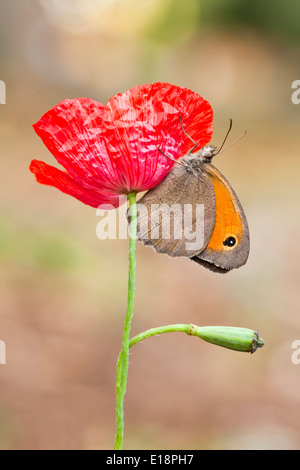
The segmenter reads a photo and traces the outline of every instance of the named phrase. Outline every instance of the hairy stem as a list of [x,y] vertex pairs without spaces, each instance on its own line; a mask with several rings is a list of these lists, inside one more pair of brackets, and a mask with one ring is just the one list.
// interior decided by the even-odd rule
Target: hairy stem
[[116,426],[115,449],[119,450],[123,448],[124,425],[124,400],[126,391],[129,362],[129,341],[134,302],[135,282],[135,254],[136,244],[137,220],[136,193],[131,193],[127,195],[130,207],[130,214],[131,218],[130,227],[129,258],[128,292],[127,307],[123,331],[122,348],[117,362],[116,385]]

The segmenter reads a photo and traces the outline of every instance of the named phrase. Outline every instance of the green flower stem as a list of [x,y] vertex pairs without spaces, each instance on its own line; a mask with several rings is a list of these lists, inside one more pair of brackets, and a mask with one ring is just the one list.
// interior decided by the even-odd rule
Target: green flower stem
[[129,256],[128,296],[127,308],[123,331],[122,349],[117,362],[116,385],[116,422],[117,428],[115,440],[115,450],[120,450],[123,446],[124,424],[123,412],[124,410],[124,401],[126,390],[129,362],[129,340],[134,301],[135,281],[135,254],[136,244],[137,222],[137,218],[136,193],[131,193],[127,196],[129,201],[131,218],[130,229]]
[[130,348],[139,342],[145,339],[159,334],[171,332],[183,332],[189,335],[196,336],[206,341],[226,348],[238,351],[254,353],[256,350],[264,345],[264,341],[260,339],[257,331],[245,328],[218,326],[201,327],[191,324],[174,324],[150,329],[137,335],[130,340],[129,345]]
[[174,332],[182,332],[191,335],[191,327],[194,325],[188,324],[170,324],[172,325],[168,325],[149,329],[137,335],[130,340],[129,345],[130,348],[136,344],[137,343],[147,338],[157,335],[165,333]]

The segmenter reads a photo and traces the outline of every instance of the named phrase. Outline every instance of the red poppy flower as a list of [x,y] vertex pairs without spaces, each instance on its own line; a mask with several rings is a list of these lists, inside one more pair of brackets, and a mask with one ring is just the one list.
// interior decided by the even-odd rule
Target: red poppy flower
[[35,160],[31,162],[30,169],[39,183],[53,186],[87,204],[94,207],[108,203],[117,208],[127,197],[120,199],[120,195],[148,190],[158,184],[166,175],[174,163],[159,151],[158,148],[175,160],[184,154],[193,146],[184,133],[180,121],[181,116],[184,129],[189,136],[195,140],[200,148],[210,141],[212,133],[212,108],[201,96],[187,89],[166,83],[155,83],[135,87],[125,93],[116,95],[109,100],[106,106],[88,98],[68,99],[61,102],[49,111],[33,126],[36,132],[64,170],[58,169],[43,162]]

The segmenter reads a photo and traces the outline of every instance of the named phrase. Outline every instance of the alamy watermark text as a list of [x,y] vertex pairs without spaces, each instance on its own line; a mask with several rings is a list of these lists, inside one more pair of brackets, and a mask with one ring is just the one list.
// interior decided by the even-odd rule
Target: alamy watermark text
[[[152,204],[148,206],[139,203],[137,204],[138,224],[137,238],[144,241],[148,239],[155,240],[161,239],[166,240],[185,240],[185,246],[186,250],[202,250],[204,243],[204,204]],[[125,205],[119,207],[118,213],[114,210],[107,210],[115,208],[104,205],[97,208],[96,215],[101,218],[97,224],[96,231],[97,237],[102,240],[107,239],[126,239],[130,233],[130,222],[128,220]]]
[[292,93],[291,97],[292,103],[297,105],[298,104],[300,103],[300,80],[294,80],[292,83],[291,88],[296,90]]
[[0,80],[0,104],[6,104],[6,86],[4,81]]
[[6,345],[4,341],[0,340],[0,364],[6,364]]

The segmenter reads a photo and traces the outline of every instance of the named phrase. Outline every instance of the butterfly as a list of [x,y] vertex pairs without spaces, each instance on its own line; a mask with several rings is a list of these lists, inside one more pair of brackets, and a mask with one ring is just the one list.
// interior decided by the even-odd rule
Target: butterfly
[[[184,156],[178,159],[162,182],[146,193],[138,202],[137,206],[138,240],[151,247],[158,253],[166,254],[172,257],[186,257],[212,271],[220,273],[225,273],[246,263],[249,253],[250,245],[248,225],[244,211],[238,198],[230,184],[223,175],[211,162],[214,157],[219,154],[231,129],[232,122],[230,119],[230,126],[223,143],[219,150],[213,145],[208,145],[199,150],[194,152],[197,145],[194,141],[185,131],[181,122],[183,132],[194,144],[193,148]],[[160,152],[169,157],[158,148]]]

